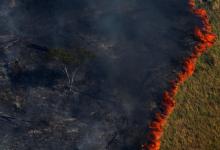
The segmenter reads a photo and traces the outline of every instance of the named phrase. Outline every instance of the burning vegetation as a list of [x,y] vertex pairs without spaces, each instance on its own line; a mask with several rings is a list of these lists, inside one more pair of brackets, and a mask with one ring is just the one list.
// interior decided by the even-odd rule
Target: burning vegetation
[[183,65],[183,70],[177,74],[177,78],[171,82],[171,84],[170,89],[164,92],[162,101],[160,106],[161,110],[161,111],[156,113],[152,121],[149,126],[149,131],[147,135],[147,143],[143,144],[142,147],[143,150],[159,150],[160,148],[161,141],[160,140],[163,134],[163,129],[169,116],[173,111],[175,105],[175,101],[174,99],[181,84],[183,84],[194,72],[197,59],[209,48],[214,44],[216,37],[216,35],[212,33],[212,29],[206,10],[201,8],[196,8],[195,4],[195,0],[189,0],[188,5],[189,3],[189,7],[193,14],[194,14],[200,18],[202,23],[202,27],[195,27],[194,34],[194,35],[197,40],[197,42],[194,47],[194,50],[190,56],[184,60]]

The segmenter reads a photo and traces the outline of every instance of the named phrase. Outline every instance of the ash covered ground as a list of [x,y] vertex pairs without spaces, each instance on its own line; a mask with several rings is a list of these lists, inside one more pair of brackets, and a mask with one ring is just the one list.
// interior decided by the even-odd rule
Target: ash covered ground
[[152,113],[157,110],[164,90],[168,88],[169,82],[181,68],[181,62],[190,52],[189,46],[194,43],[191,33],[196,21],[188,9],[186,0],[180,1],[172,0],[163,1],[159,0],[30,0],[0,0],[0,122],[1,126],[0,133],[0,150],[138,150],[145,139],[147,124],[151,119]]

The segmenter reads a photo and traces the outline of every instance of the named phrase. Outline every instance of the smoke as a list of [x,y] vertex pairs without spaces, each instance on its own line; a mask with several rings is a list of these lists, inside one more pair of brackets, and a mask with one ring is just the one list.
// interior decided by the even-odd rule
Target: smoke
[[[163,3],[159,0],[152,1],[140,0],[67,0],[63,1],[59,0],[18,0],[16,1],[7,1],[1,2],[0,16],[0,31],[1,35],[13,34],[18,38],[25,39],[37,44],[51,48],[69,48],[82,47],[92,51],[97,55],[96,60],[87,66],[86,71],[89,82],[92,86],[88,89],[89,94],[92,93],[92,97],[79,95],[79,102],[72,104],[72,101],[66,98],[61,99],[54,97],[45,97],[51,101],[56,99],[56,101],[43,108],[45,112],[52,111],[54,106],[56,112],[50,114],[58,114],[65,118],[61,112],[57,112],[61,104],[66,108],[58,111],[69,110],[65,113],[69,117],[75,116],[80,122],[86,124],[86,127],[79,127],[79,136],[75,145],[81,150],[130,149],[138,149],[142,140],[144,139],[144,129],[162,93],[168,87],[167,80],[174,77],[172,70],[178,70],[178,65],[171,64],[171,59],[179,58],[187,54],[180,42],[185,36],[186,30],[190,30],[193,20],[186,10],[184,3],[173,0]],[[164,95],[163,106],[163,112],[166,116],[172,111],[174,104],[172,95],[176,92],[167,91]],[[154,130],[152,134],[157,141],[161,136],[161,127],[159,131]],[[188,73],[195,67],[188,67],[191,62],[191,60],[184,62]],[[36,114],[48,115],[32,104],[35,109]],[[157,122],[164,122],[163,115],[157,114]],[[30,104],[33,97],[28,98]],[[173,90],[177,88],[174,83]],[[31,89],[36,93],[37,89]],[[178,20],[182,17],[182,21]],[[55,89],[51,89],[51,93]],[[38,98],[34,98],[39,102]]]
[[1,26],[0,24],[1,29],[0,31],[1,35],[4,34],[8,35],[12,35],[16,34],[16,30],[17,30],[15,26],[15,24],[13,18],[10,17],[10,13],[14,10],[13,9],[16,5],[15,1],[11,1],[13,2],[3,0],[3,1],[0,2],[0,16]]
[[[88,132],[85,133],[82,138],[79,142],[77,147],[78,147],[79,150],[83,150],[87,149],[94,150],[103,150],[107,148],[108,143],[107,143],[110,138],[114,133],[113,133],[115,129],[111,126],[109,124],[105,124],[105,125],[101,122],[97,122],[91,126]],[[108,133],[108,136],[105,135]],[[112,129],[109,131],[107,130]]]

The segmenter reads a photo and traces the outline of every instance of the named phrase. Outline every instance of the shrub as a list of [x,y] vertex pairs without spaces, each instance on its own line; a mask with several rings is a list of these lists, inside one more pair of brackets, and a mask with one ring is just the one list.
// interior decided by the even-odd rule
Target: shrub
[[91,52],[84,49],[79,48],[81,49],[77,49],[69,51],[68,51],[64,49],[49,49],[48,54],[49,58],[52,58],[58,61],[60,61],[65,64],[68,65],[78,65],[82,64],[91,59],[95,58],[95,55]]

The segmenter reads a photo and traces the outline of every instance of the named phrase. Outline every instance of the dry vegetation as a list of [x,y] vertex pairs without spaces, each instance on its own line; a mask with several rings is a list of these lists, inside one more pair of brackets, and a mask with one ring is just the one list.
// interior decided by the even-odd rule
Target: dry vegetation
[[177,103],[174,112],[169,119],[162,141],[161,149],[164,150],[216,150],[220,149],[220,83],[220,38],[220,5],[218,0],[213,2],[211,6],[207,4],[198,4],[198,7],[204,7],[208,10],[211,22],[214,30],[218,37],[216,44],[206,53],[198,60],[197,64],[197,68],[194,76],[189,79],[181,88],[176,98]]

